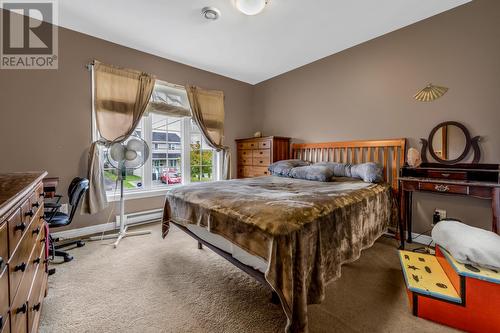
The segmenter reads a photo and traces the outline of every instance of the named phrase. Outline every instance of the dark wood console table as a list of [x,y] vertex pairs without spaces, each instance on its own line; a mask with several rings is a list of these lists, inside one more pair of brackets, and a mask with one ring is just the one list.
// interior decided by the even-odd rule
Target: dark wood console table
[[[441,164],[431,163],[426,163],[421,166],[416,168],[411,168],[406,166],[401,169],[401,175],[399,179],[400,187],[400,214],[402,221],[402,225],[406,227],[408,244],[412,242],[412,196],[413,192],[429,192],[447,195],[462,195],[491,200],[493,216],[491,230],[496,233],[500,233],[500,196],[499,165],[495,164],[458,164],[451,166],[445,166]],[[404,249],[404,242],[402,238],[402,246]]]

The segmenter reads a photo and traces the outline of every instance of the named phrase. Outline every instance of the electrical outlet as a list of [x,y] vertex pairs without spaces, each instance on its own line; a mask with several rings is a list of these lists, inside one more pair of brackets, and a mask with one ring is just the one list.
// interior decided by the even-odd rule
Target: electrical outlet
[[441,220],[445,219],[447,215],[447,214],[446,210],[442,209],[435,209],[435,211],[439,213],[440,217]]
[[68,204],[62,204],[59,210],[61,213],[68,214]]

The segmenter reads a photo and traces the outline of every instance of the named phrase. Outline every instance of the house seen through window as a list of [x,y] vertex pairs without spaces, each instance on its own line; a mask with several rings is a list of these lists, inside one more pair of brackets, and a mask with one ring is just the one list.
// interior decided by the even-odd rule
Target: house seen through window
[[[198,127],[190,117],[180,117],[176,115],[172,116],[167,113],[148,112],[141,120],[132,135],[142,138],[147,144],[150,150],[150,155],[144,166],[140,168],[127,170],[124,186],[125,191],[142,191],[155,190],[175,185],[193,182],[202,182],[218,180],[219,155],[205,141]],[[156,83],[154,95],[167,92],[169,97],[165,99],[169,104],[189,108],[186,92],[181,88],[175,88]],[[112,167],[107,158],[107,149],[104,149],[104,179],[106,191],[111,194],[119,189],[117,182],[117,176],[119,171]]]

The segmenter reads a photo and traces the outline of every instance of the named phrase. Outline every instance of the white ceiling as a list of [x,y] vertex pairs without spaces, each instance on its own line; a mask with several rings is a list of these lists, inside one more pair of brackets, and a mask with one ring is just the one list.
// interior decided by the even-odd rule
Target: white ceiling
[[[260,82],[327,56],[468,2],[470,0],[272,0],[262,13],[256,16],[246,16],[235,9],[231,0],[59,0],[59,25],[74,30],[205,70],[253,84]],[[208,5],[217,7],[221,12],[221,18],[216,21],[208,21],[201,16],[201,8]]]

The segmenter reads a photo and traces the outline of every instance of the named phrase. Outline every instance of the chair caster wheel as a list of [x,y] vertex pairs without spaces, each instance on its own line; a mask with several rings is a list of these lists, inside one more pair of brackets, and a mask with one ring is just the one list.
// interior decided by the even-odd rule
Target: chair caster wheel
[[67,255],[68,256],[64,256],[64,262],[69,262],[73,260],[74,259],[73,256]]
[[76,246],[79,247],[83,247],[85,244],[85,242],[81,241],[77,241]]
[[48,275],[50,276],[56,273],[56,269],[54,268],[52,268],[48,270]]

